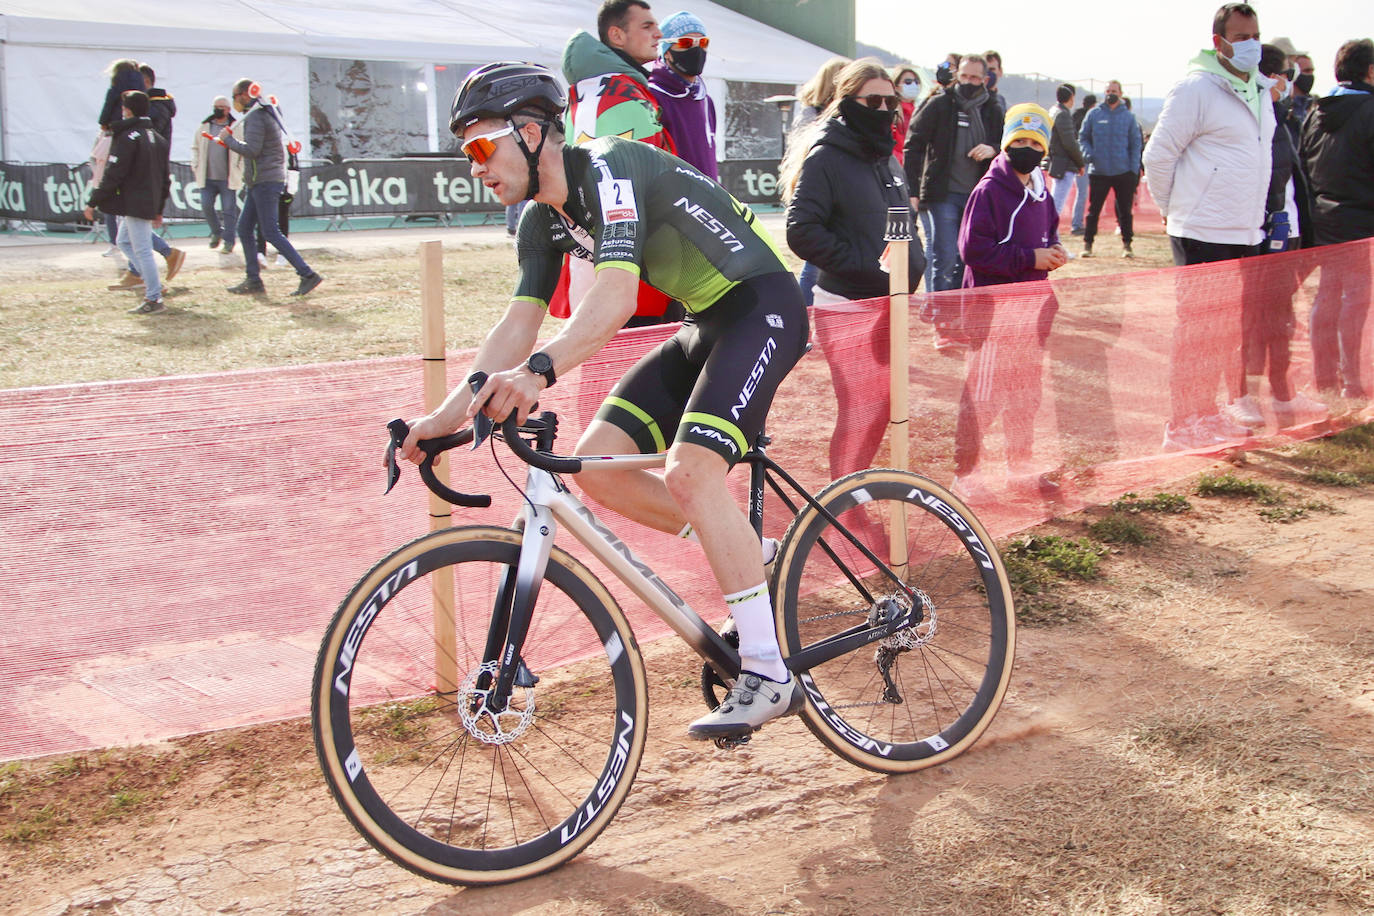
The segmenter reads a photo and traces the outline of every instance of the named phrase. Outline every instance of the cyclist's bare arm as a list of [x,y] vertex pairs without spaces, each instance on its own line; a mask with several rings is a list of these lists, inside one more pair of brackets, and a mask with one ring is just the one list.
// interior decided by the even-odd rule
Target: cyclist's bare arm
[[[522,365],[533,350],[546,310],[540,303],[513,299],[502,317],[485,338],[473,362],[472,371],[482,371],[490,374]],[[424,460],[424,454],[416,445],[416,441],[442,437],[457,431],[468,416],[473,394],[465,383],[453,389],[440,407],[431,413],[409,421],[410,431],[399,451],[401,457],[417,464]]]
[[[563,376],[605,346],[635,311],[638,286],[638,275],[626,270],[612,267],[598,271],[595,281],[585,296],[583,307],[578,307],[559,333],[540,349],[552,359],[555,376]],[[544,378],[525,369],[522,358],[504,371],[492,373],[484,387],[467,405],[466,420],[481,410],[499,423],[512,411],[516,411],[518,420],[523,421],[546,386]]]

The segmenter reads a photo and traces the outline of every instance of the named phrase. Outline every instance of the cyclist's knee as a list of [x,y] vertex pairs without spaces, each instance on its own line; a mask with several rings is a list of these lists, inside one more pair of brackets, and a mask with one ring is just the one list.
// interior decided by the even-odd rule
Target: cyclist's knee
[[723,490],[725,477],[731,467],[719,454],[705,447],[685,442],[677,442],[669,451],[664,477],[665,483],[675,502],[690,515],[692,506],[699,503],[705,498]]

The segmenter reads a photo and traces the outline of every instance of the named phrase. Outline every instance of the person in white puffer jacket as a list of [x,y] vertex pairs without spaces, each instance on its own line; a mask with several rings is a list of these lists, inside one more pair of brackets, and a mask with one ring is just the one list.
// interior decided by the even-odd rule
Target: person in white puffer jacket
[[[1226,3],[1213,17],[1213,46],[1192,60],[1190,73],[1171,90],[1143,156],[1146,180],[1166,222],[1175,264],[1181,266],[1247,257],[1261,252],[1275,118],[1267,87],[1257,69],[1261,50],[1258,15],[1247,3]],[[1183,271],[1176,282],[1178,320],[1171,347],[1171,418],[1164,436],[1165,450],[1207,449],[1248,436],[1256,418],[1246,417],[1243,424],[1219,413],[1215,395],[1227,360],[1239,349],[1241,308],[1247,271],[1238,270],[1238,295],[1219,297],[1215,277]]]

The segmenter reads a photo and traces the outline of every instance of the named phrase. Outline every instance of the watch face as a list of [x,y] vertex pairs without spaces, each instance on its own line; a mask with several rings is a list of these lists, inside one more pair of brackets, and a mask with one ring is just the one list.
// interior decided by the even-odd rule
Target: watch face
[[536,374],[544,375],[552,370],[552,363],[551,358],[541,352],[533,354],[529,359],[528,364],[529,368]]

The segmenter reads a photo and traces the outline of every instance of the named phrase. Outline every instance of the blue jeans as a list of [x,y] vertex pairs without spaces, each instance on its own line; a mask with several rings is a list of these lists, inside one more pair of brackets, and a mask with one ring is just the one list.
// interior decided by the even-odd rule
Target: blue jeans
[[119,218],[119,226],[117,234],[117,244],[132,266],[138,267],[137,274],[145,281],[145,299],[155,300],[161,297],[162,288],[153,256],[152,239],[156,237],[150,220],[125,216]]
[[[201,189],[201,203],[203,215],[214,237],[223,238],[225,243],[224,250],[228,252],[233,250],[238,216],[237,193],[230,188],[226,179],[207,179]],[[223,221],[215,206],[218,200],[223,211]]]
[[282,254],[302,278],[311,276],[313,272],[286,237],[281,232],[278,221],[278,208],[281,195],[285,188],[285,182],[255,184],[246,189],[244,205],[239,217],[237,228],[242,250],[245,254],[246,276],[251,280],[260,280],[260,266],[255,255],[254,228],[259,228],[262,238]]
[[[113,214],[105,214],[106,227],[108,236],[111,244],[118,245],[117,241],[120,217]],[[151,244],[153,251],[165,257],[171,251],[171,246],[157,233],[153,231]],[[141,273],[131,261],[129,270],[137,276],[141,276]]]
[[799,274],[799,285],[801,289],[804,303],[809,308],[814,305],[814,288],[819,278],[819,268],[810,262],[804,262]]
[[1067,172],[1063,177],[1053,180],[1052,196],[1057,213],[1062,216],[1065,202],[1067,201],[1069,193],[1076,185],[1078,176],[1075,172]]
[[933,291],[934,275],[933,221],[928,210],[919,210],[918,214],[925,247],[925,255],[924,288],[927,293]]
[[1089,193],[1089,179],[1086,173],[1075,176],[1076,195],[1071,224],[1072,229],[1083,229],[1087,201]]
[[940,291],[958,288],[962,285],[963,263],[958,252],[958,236],[964,211],[969,194],[948,194],[944,199],[933,203],[929,207],[931,218],[931,245],[933,252],[933,283],[927,288],[931,291]]

